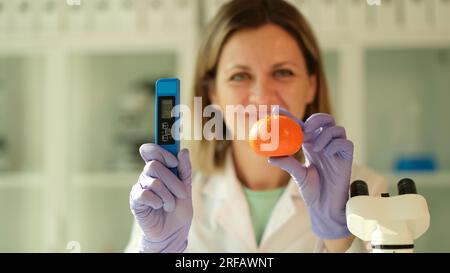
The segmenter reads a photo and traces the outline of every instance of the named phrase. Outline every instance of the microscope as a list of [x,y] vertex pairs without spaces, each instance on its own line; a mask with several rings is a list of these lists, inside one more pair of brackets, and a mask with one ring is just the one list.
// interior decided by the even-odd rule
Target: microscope
[[348,228],[352,234],[364,241],[371,241],[372,253],[411,253],[414,249],[414,240],[421,236],[428,229],[430,221],[430,217],[426,199],[421,195],[417,194],[416,186],[413,180],[408,178],[404,178],[399,181],[397,185],[399,195],[390,197],[388,193],[382,193],[380,197],[369,196],[368,186],[363,180],[357,180],[352,183],[350,189],[350,198],[346,205],[346,215]]

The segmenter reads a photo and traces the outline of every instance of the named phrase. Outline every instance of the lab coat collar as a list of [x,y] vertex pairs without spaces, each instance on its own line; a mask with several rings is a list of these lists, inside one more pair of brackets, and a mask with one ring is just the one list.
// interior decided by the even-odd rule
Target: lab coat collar
[[228,233],[238,238],[238,240],[242,242],[246,249],[243,249],[244,252],[256,252],[257,248],[247,200],[246,199],[241,185],[237,178],[234,168],[234,165],[231,152],[228,152],[226,158],[225,165],[222,171],[213,176],[209,183],[205,188],[204,192],[212,198],[217,198],[222,199],[215,215],[216,222]]
[[[278,230],[290,220],[299,212],[295,203],[298,202],[300,206],[303,205],[299,192],[298,187],[291,177],[285,191],[275,206],[270,217],[263,235],[260,245],[260,249],[265,249],[267,244],[270,244],[271,238],[276,236]],[[271,249],[268,246],[267,249]]]
[[[249,208],[246,198],[243,191],[242,185],[237,178],[232,157],[231,151],[228,150],[224,168],[219,172],[210,177],[208,184],[206,184],[202,192],[210,198],[222,200],[221,204],[216,213],[216,221],[221,225],[223,229],[237,237],[247,248],[247,252],[254,252],[258,251]],[[295,183],[291,178],[285,191],[273,210],[262,239],[260,245],[259,249],[263,249],[277,230],[290,220],[296,213],[296,207],[294,203],[301,197]]]

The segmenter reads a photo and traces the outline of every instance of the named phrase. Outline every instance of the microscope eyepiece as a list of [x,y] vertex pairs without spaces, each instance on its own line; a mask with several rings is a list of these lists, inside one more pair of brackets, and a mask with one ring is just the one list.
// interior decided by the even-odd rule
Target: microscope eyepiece
[[351,184],[350,189],[350,197],[358,196],[363,195],[369,195],[368,187],[366,183],[367,182],[365,182],[361,180],[356,180]]
[[400,180],[397,185],[399,195],[408,194],[417,194],[417,192],[415,184],[413,180],[409,178],[404,178]]

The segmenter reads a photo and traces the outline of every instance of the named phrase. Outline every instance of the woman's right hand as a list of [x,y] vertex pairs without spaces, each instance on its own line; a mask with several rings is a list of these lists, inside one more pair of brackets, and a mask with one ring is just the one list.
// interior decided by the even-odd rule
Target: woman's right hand
[[[142,239],[141,252],[183,252],[187,245],[187,239],[193,216],[191,177],[192,171],[188,149],[183,149],[178,154],[178,159],[173,155],[156,144],[149,143],[143,144],[140,148],[140,153],[146,164],[137,182],[133,187],[130,194],[130,205],[131,211],[144,234]],[[178,168],[179,177],[173,174],[168,168]]]

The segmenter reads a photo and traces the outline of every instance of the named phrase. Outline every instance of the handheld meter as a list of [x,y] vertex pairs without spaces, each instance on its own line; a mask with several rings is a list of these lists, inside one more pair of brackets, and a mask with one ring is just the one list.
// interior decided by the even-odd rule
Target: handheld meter
[[[173,78],[164,78],[156,81],[155,116],[155,130],[156,134],[155,138],[155,142],[163,148],[177,157],[180,148],[179,141],[179,122],[177,122],[179,118],[179,109],[175,107],[174,115],[172,115],[172,109],[180,103],[180,83],[179,79]],[[178,176],[177,168],[171,168],[171,171]]]

